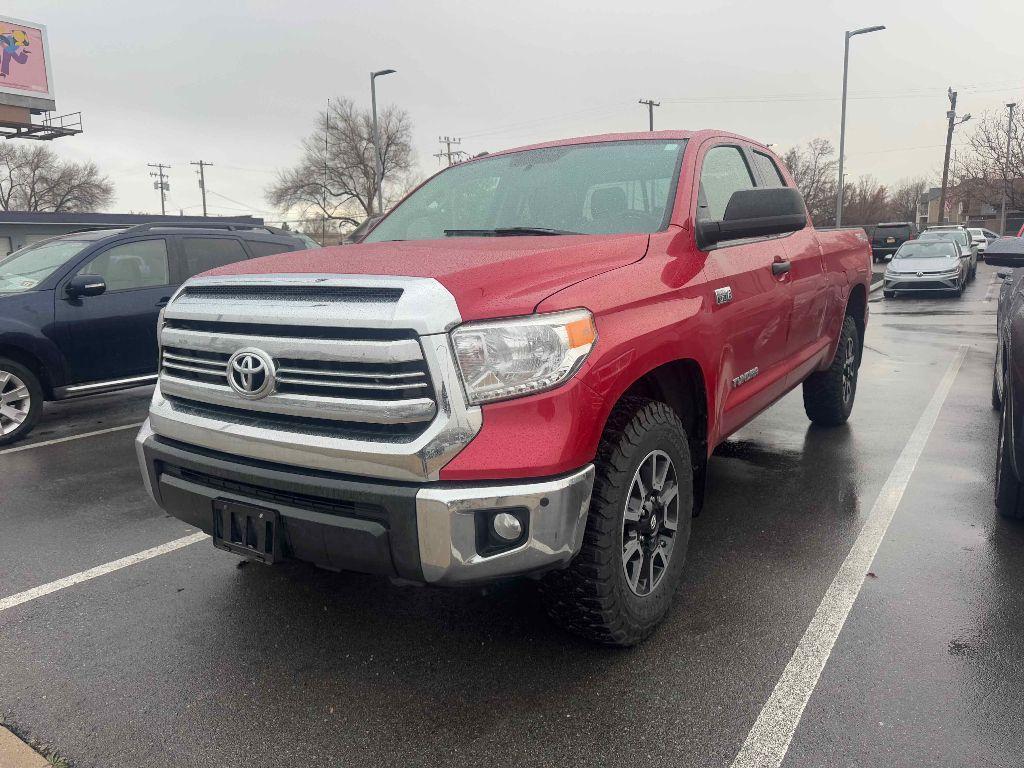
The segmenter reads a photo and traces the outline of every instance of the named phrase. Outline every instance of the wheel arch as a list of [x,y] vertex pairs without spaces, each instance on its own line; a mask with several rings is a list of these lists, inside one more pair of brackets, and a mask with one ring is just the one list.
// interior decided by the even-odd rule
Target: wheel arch
[[7,358],[29,369],[38,378],[46,400],[53,400],[53,383],[46,367],[40,359],[30,351],[22,347],[9,344],[0,344],[0,358]]
[[708,391],[703,370],[697,360],[685,358],[663,363],[645,372],[633,381],[616,400],[615,404],[628,397],[642,397],[665,403],[675,412],[686,430],[694,472],[694,509],[695,515],[702,507],[707,476],[709,413]]

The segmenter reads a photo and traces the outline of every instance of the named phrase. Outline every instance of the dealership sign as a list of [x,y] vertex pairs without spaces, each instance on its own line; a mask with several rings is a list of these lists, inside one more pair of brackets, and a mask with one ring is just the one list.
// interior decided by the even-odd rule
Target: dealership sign
[[50,67],[48,43],[45,26],[41,24],[0,16],[0,104],[28,107],[35,110],[54,110],[53,82]]

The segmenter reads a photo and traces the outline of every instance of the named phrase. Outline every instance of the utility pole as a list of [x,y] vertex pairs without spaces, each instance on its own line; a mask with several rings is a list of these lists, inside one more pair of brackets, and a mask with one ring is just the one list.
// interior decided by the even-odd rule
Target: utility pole
[[160,190],[161,204],[161,215],[166,215],[166,193],[170,190],[169,182],[165,180],[165,169],[169,169],[171,166],[157,163],[155,164],[147,164],[147,167],[159,169],[155,172],[150,172],[150,176],[159,179],[154,184],[154,188]]
[[202,197],[202,202],[203,216],[207,218],[207,206],[205,182],[205,176],[204,171],[205,167],[213,167],[212,163],[201,160],[199,161],[190,162],[191,165],[198,166],[199,188],[200,186]]
[[654,107],[659,107],[661,106],[660,102],[656,102],[650,99],[646,100],[642,99],[637,103],[648,106],[649,118],[649,131],[654,132]]
[[947,112],[948,125],[943,168],[939,207],[939,224],[945,223],[945,207],[947,192],[948,175],[953,133],[956,127],[970,119],[971,115],[967,113],[961,120],[957,121],[956,116],[957,92],[950,87],[948,93],[950,108]]
[[1008,113],[1007,144],[1006,155],[1004,161],[1004,186],[1001,205],[1001,213],[1000,220],[1001,222],[1000,231],[1001,236],[1006,234],[1006,210],[1009,186],[1011,182],[1009,176],[1010,157],[1013,127],[1013,116],[1017,103],[1007,103]]
[[445,146],[441,151],[432,155],[440,161],[446,158],[449,167],[460,161],[467,153],[460,150],[452,151],[452,145],[461,145],[461,138],[445,136],[438,139],[439,143]]

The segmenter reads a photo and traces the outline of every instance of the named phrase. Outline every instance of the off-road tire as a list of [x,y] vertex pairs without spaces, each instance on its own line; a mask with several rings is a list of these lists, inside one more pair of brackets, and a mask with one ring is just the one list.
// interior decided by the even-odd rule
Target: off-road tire
[[[693,469],[686,432],[676,413],[664,403],[637,397],[626,397],[618,404],[610,416],[598,449],[595,482],[582,547],[568,568],[547,574],[541,583],[541,593],[548,613],[555,623],[574,633],[600,644],[625,647],[635,645],[649,636],[666,616],[678,586],[686,557],[693,511]],[[667,453],[674,466],[678,488],[678,521],[672,553],[663,575],[648,594],[639,596],[629,587],[623,565],[623,515],[634,475],[642,462],[654,449]]]
[[[23,438],[30,433],[42,412],[44,397],[42,387],[37,376],[29,369],[17,362],[0,356],[0,373],[9,373],[21,380],[30,393],[28,414],[21,425],[4,434],[0,434],[0,446],[7,445]],[[6,420],[4,424],[10,424]]]
[[[824,426],[838,426],[846,422],[851,414],[855,398],[860,354],[859,332],[853,317],[847,315],[844,319],[835,355],[829,369],[812,373],[803,383],[803,397],[805,412],[813,423]],[[847,376],[852,376],[850,387],[846,386]]]
[[1018,478],[1015,472],[1006,443],[1009,436],[1010,403],[1005,401],[1009,399],[1008,392],[1004,392],[1004,401],[1001,417],[1000,429],[997,444],[996,478],[994,499],[997,510],[1001,516],[1013,519],[1024,519],[1024,486]]

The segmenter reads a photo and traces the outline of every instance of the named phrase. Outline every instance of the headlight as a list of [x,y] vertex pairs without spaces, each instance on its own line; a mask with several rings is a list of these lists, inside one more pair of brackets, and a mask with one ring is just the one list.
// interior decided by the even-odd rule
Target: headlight
[[558,386],[571,377],[584,362],[596,339],[596,328],[592,314],[583,308],[569,311],[466,324],[451,331],[452,343],[468,399],[473,405],[528,395]]

